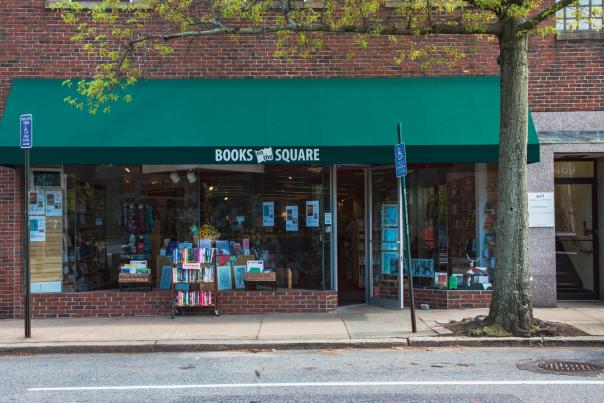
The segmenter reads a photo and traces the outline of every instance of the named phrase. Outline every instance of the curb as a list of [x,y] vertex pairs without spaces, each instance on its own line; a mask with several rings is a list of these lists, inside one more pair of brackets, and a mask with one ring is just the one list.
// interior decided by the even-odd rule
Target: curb
[[94,342],[53,342],[31,343],[10,343],[0,344],[0,355],[70,354],[97,353],[145,353],[168,352],[206,352],[246,350],[253,352],[260,352],[276,350],[346,349],[407,347],[408,343],[407,338],[392,338],[382,339],[333,339],[305,341],[293,340],[252,340],[248,341],[232,340],[177,340],[155,341]]
[[237,351],[261,352],[295,350],[346,349],[381,349],[406,347],[410,348],[421,347],[576,347],[604,347],[604,336],[554,337],[534,337],[530,338],[510,337],[503,338],[483,337],[433,337],[412,336],[407,338],[347,339],[329,339],[305,341],[297,340],[175,340],[153,341],[85,342],[31,342],[9,343],[0,344],[0,355],[84,354],[137,353]]
[[588,336],[566,337],[531,337],[527,338],[517,337],[446,337],[415,337],[413,336],[408,338],[409,346],[412,347],[535,347],[539,346],[546,347],[604,347],[604,336]]

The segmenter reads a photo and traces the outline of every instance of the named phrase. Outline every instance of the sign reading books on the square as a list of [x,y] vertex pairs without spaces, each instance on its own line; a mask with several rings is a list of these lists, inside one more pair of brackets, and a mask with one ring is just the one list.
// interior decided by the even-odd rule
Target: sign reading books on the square
[[529,227],[554,227],[555,222],[554,217],[554,196],[553,192],[539,192],[541,193],[528,192],[528,221]]
[[276,147],[244,148],[216,148],[214,151],[214,161],[218,163],[255,163],[259,164],[266,163],[308,163],[306,162],[316,163],[321,162],[319,148],[294,148]]

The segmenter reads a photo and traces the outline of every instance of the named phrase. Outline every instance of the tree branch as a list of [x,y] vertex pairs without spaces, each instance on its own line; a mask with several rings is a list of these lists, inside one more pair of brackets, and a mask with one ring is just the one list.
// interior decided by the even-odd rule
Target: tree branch
[[501,28],[499,23],[479,24],[472,26],[445,24],[434,24],[415,29],[403,28],[394,25],[377,27],[370,25],[347,25],[331,26],[322,23],[314,24],[300,24],[292,22],[280,25],[257,27],[237,27],[219,26],[208,30],[186,31],[163,34],[147,35],[141,36],[129,42],[127,46],[152,40],[169,41],[175,39],[187,37],[200,37],[224,34],[243,35],[255,35],[273,33],[286,31],[297,32],[349,33],[354,33],[378,35],[411,36],[416,36],[430,34],[464,34],[469,35],[478,34],[499,35]]
[[543,10],[539,13],[531,17],[524,23],[519,26],[519,31],[529,31],[535,28],[542,22],[548,18],[553,15],[558,11],[568,6],[577,0],[560,0],[551,6]]

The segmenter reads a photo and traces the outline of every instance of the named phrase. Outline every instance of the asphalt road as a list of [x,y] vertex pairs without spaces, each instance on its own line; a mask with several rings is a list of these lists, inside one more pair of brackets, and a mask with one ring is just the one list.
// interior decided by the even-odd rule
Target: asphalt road
[[0,401],[47,402],[96,401],[163,401],[311,402],[316,401],[343,402],[407,401],[422,402],[595,402],[604,401],[604,374],[564,375],[537,370],[536,363],[545,360],[581,361],[604,365],[604,349],[592,348],[554,349],[538,348],[415,348],[343,350],[232,352],[200,353],[112,354],[17,356],[0,356]]

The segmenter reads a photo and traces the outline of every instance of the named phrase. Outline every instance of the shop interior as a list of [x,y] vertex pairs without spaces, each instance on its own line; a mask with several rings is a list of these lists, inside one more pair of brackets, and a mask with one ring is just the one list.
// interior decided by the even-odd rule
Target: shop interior
[[[170,264],[171,250],[185,244],[195,246],[208,237],[221,257],[219,264],[233,264],[243,258],[262,261],[263,267],[276,273],[278,288],[332,290],[332,230],[337,229],[337,283],[340,304],[371,302],[371,298],[382,299],[397,298],[399,285],[397,185],[392,166],[337,166],[337,217],[331,222],[330,166],[324,165],[147,165],[139,166],[85,165],[35,169],[33,177],[35,190],[30,198],[30,211],[37,229],[32,238],[32,279],[34,291],[89,291],[119,288],[120,269],[134,261],[143,263],[150,273],[152,286],[162,288],[162,268]],[[410,165],[407,180],[412,274],[415,287],[451,289],[491,289],[495,274],[496,169],[491,164],[469,165]]]

